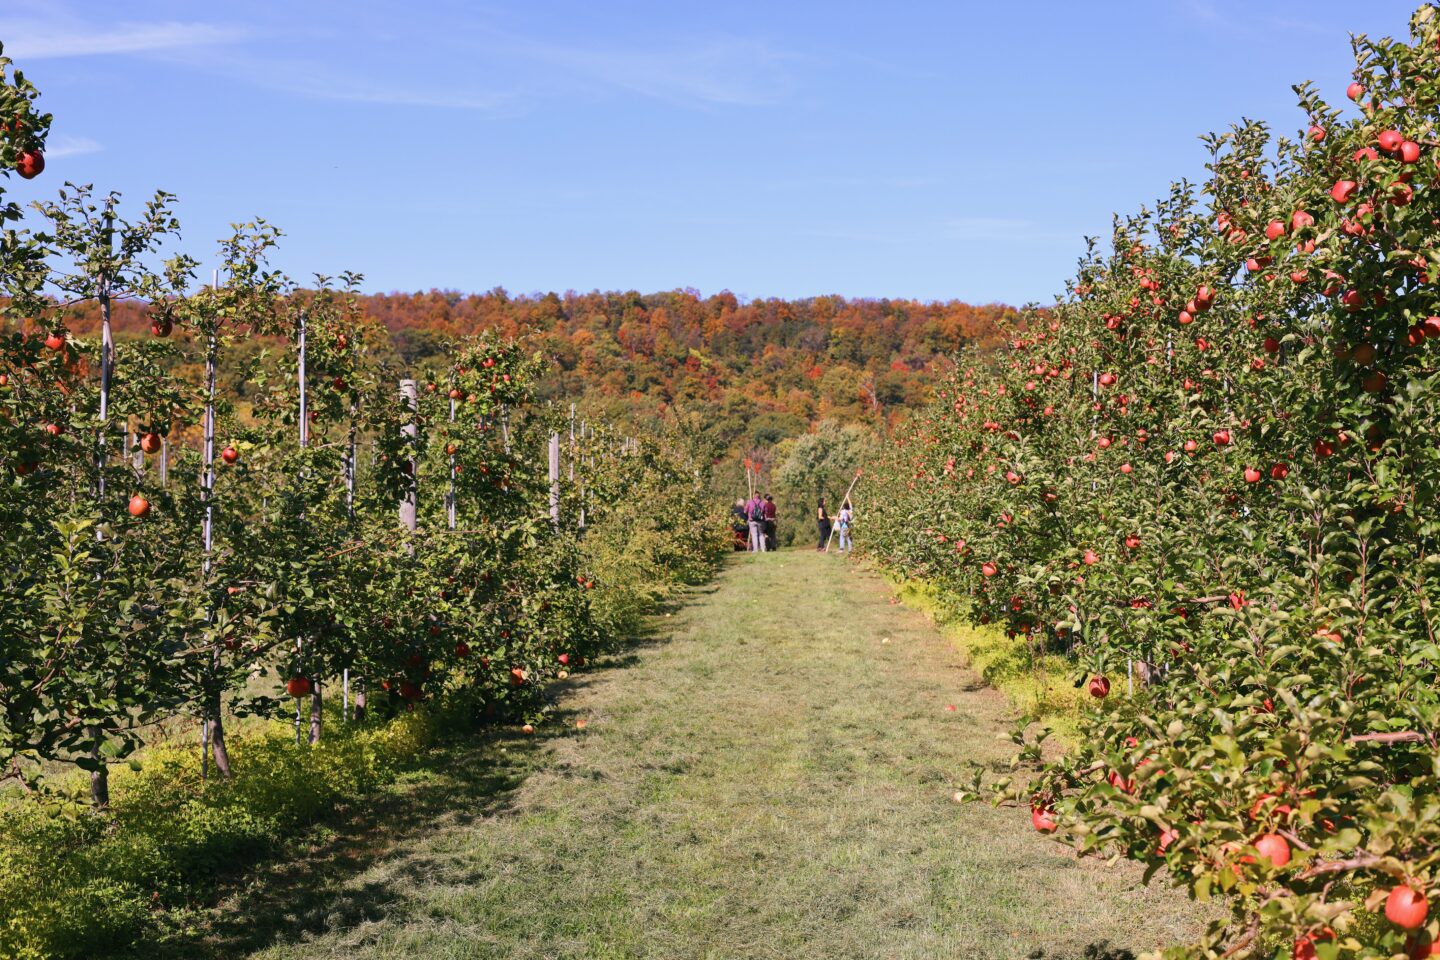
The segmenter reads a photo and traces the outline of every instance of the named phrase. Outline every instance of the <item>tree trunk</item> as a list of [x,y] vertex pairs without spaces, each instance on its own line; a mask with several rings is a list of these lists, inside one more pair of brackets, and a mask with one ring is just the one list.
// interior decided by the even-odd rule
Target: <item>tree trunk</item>
[[354,721],[358,724],[363,724],[366,717],[366,697],[364,683],[363,679],[357,678],[355,682],[354,711]]
[[105,764],[98,749],[92,749],[90,756],[99,766],[90,773],[92,802],[98,808],[108,807],[110,799],[108,776],[108,768]]
[[231,778],[231,769],[226,742],[221,700],[218,691],[209,706],[210,718],[210,737],[212,752],[216,770],[220,777],[227,780]]
[[313,745],[320,741],[322,732],[322,710],[323,702],[320,682],[316,680],[311,694],[310,709],[309,743]]

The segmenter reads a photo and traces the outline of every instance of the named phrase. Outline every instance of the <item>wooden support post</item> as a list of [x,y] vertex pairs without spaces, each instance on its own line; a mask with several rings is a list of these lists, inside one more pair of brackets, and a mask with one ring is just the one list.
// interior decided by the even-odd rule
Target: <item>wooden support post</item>
[[[412,456],[408,462],[408,470],[409,484],[405,496],[400,505],[400,521],[407,529],[413,532],[418,528],[418,489],[417,460]],[[418,411],[418,397],[416,383],[413,379],[402,379],[400,383],[400,395],[407,409],[413,414]],[[418,425],[413,419],[402,427],[403,435],[413,440],[418,438]]]
[[549,465],[550,495],[549,499],[550,513],[552,524],[558,528],[560,520],[560,436],[558,432],[550,434],[548,455]]

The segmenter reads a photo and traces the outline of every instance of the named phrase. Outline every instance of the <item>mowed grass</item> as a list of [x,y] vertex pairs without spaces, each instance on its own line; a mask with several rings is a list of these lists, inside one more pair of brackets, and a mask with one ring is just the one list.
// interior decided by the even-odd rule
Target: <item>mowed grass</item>
[[176,946],[175,956],[293,958],[786,958],[965,958],[1080,957],[1088,944],[1108,940],[1137,952],[1196,934],[1199,910],[1174,892],[1139,887],[1137,869],[1075,859],[1066,849],[1033,833],[1027,811],[950,801],[971,759],[1003,768],[1012,748],[999,738],[1014,711],[961,664],[961,656],[922,613],[893,605],[885,582],[840,559],[806,550],[734,558],[716,583],[697,592],[623,663],[587,674],[561,695],[563,732],[448,751],[445,764],[390,791],[370,810],[294,852],[290,862],[256,877],[201,922],[202,936]]

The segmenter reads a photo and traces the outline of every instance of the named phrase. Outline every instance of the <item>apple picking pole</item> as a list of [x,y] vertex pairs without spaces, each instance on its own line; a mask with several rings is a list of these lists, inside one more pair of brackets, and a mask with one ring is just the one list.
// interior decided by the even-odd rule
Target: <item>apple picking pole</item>
[[[840,502],[841,509],[843,509],[844,504],[848,502],[856,484],[861,475],[861,471],[857,470],[855,477],[852,480],[844,496]],[[834,522],[832,522],[829,535],[824,552],[828,553],[836,531]]]
[[[413,453],[407,463],[409,481],[405,496],[400,505],[400,521],[412,533],[418,529],[418,478],[416,474],[416,460]],[[418,397],[415,380],[406,378],[400,381],[400,394],[403,404],[412,414],[417,411]],[[418,426],[414,419],[402,426],[402,435],[413,440],[418,438]]]
[[552,432],[549,437],[548,448],[548,463],[550,487],[549,502],[551,524],[558,528],[560,520],[560,436],[558,432]]

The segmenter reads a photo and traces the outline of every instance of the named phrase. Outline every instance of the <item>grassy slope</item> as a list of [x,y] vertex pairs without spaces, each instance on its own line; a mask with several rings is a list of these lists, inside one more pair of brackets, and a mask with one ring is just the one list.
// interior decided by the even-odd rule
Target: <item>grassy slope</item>
[[1030,829],[1026,812],[949,801],[968,760],[1001,766],[1011,749],[997,737],[1012,712],[1005,699],[961,666],[961,655],[921,613],[891,605],[887,585],[833,557],[798,551],[739,559],[664,626],[668,640],[639,648],[628,668],[588,674],[563,700],[569,731],[546,739],[512,740],[452,755],[449,766],[387,794],[377,820],[355,823],[356,839],[297,851],[298,864],[257,879],[212,917],[207,945],[189,943],[176,955],[342,958],[1019,958],[1040,947],[1053,957],[1078,957],[1086,944],[1108,938],[1138,951],[1194,933],[1196,910],[1177,895],[1136,887],[1136,870],[1077,860]]

